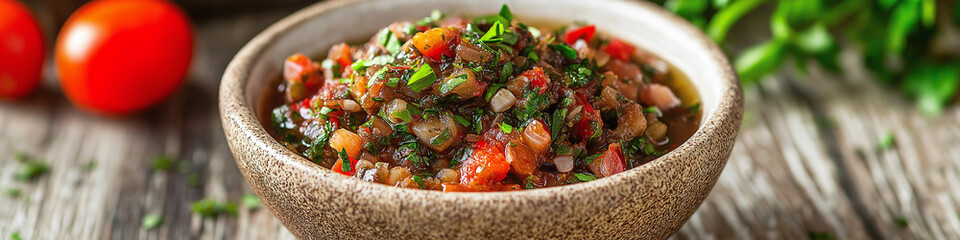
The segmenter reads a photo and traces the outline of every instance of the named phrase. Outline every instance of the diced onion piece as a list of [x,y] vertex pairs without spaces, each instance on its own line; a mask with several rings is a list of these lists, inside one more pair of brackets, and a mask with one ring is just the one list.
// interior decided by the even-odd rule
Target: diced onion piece
[[462,75],[467,79],[457,85],[456,85],[445,94],[456,94],[462,99],[467,99],[482,94],[484,89],[484,83],[477,81],[476,76],[472,70],[465,68],[457,70],[447,78],[442,81],[440,89],[443,90],[447,87],[447,84],[453,84],[449,81],[460,81]]
[[606,65],[609,61],[611,58],[611,56],[607,53],[603,51],[599,51],[595,53],[597,65],[600,67],[602,67]]
[[443,151],[445,150],[460,138],[460,131],[457,123],[451,116],[444,114],[437,117],[430,117],[413,123],[412,128],[413,132],[419,139],[421,143],[437,151]]
[[669,87],[659,84],[651,84],[645,89],[644,94],[641,95],[641,101],[647,105],[652,105],[656,106],[662,110],[668,110],[672,108],[680,105],[681,101],[675,95]]
[[386,104],[382,110],[386,112],[389,117],[389,121],[393,123],[399,123],[404,121],[397,115],[407,113],[407,102],[403,100],[399,99],[395,99]]
[[362,149],[363,141],[360,136],[348,130],[344,129],[337,129],[332,135],[329,140],[329,145],[338,152],[345,149],[349,157],[357,159],[360,157]]
[[578,39],[573,45],[573,49],[575,49],[578,54],[578,57],[584,59],[590,59],[594,58],[594,49],[590,48],[586,41],[583,39]]
[[408,178],[412,175],[409,170],[406,167],[398,166],[391,169],[390,170],[390,175],[387,182],[386,183],[390,185],[398,186],[400,184],[401,180]]
[[650,123],[646,129],[646,135],[652,139],[658,142],[663,141],[666,136],[667,129],[667,125],[659,121],[655,121]]
[[525,76],[516,76],[518,77],[509,78],[506,84],[506,88],[516,96],[522,96],[524,91],[527,87],[530,82],[529,78]]
[[618,119],[618,124],[614,132],[617,135],[624,140],[630,140],[640,135],[647,127],[647,122],[638,104],[634,103],[628,103],[624,109],[624,113]]
[[522,133],[522,142],[526,145],[537,154],[542,154],[547,151],[550,145],[551,138],[551,134],[545,125],[539,120],[535,119],[528,124],[524,129]]
[[355,101],[353,100],[343,100],[342,107],[341,105],[342,110],[346,111],[347,112],[357,112],[361,111],[360,105]]
[[446,169],[441,169],[437,174],[437,178],[439,178],[440,179],[442,183],[452,183],[454,184],[459,183],[459,172],[455,170],[444,168]]
[[508,163],[510,163],[512,173],[521,177],[530,176],[536,168],[536,161],[537,155],[524,144],[515,142],[510,142],[505,149],[505,158]]
[[515,96],[508,90],[504,89],[500,89],[492,98],[490,102],[492,110],[498,113],[503,112],[511,108],[517,100]]
[[619,103],[616,97],[619,95],[618,91],[609,86],[605,86],[601,92],[600,100],[597,102],[597,106],[600,111],[608,111],[617,109],[619,107]]
[[574,160],[573,156],[567,155],[562,155],[560,156],[554,157],[553,162],[559,172],[569,172],[573,170],[574,164]]

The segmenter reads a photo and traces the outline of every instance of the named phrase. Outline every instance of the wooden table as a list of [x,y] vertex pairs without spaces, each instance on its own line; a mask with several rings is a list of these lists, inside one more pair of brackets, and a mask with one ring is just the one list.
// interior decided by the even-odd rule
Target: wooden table
[[[251,192],[234,163],[220,125],[216,101],[220,75],[233,54],[252,36],[292,10],[277,10],[196,19],[197,52],[187,84],[170,99],[144,113],[127,117],[102,117],[76,109],[58,90],[52,64],[45,69],[45,89],[20,102],[0,102],[0,189],[20,188],[20,197],[0,196],[0,239],[17,232],[25,239],[288,239],[294,238],[267,209],[240,209],[236,217],[204,218],[190,211],[190,203],[203,198],[237,202],[243,194]],[[800,81],[781,76],[745,89],[747,109],[741,132],[726,169],[709,197],[674,238],[682,239],[808,238],[811,234],[826,234],[841,239],[960,239],[960,109],[954,104],[939,118],[922,117],[896,92],[878,85],[860,70],[841,76],[831,76],[815,71]],[[22,166],[14,160],[13,153],[22,151],[52,164],[52,172],[32,182],[15,182],[12,176]],[[184,161],[185,171],[153,171],[150,164],[157,155],[168,155]],[[140,224],[146,214],[160,214],[166,221],[156,229],[144,230]],[[877,149],[877,143],[888,134],[894,135],[895,143],[891,148]],[[845,63],[856,63],[855,54],[845,53]],[[88,171],[83,166],[94,159],[96,166]]]

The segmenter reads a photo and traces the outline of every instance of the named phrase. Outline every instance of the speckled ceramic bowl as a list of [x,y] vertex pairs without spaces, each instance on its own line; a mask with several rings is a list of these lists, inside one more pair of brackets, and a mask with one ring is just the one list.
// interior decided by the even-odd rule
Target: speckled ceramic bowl
[[[220,92],[220,110],[224,129],[238,166],[249,183],[267,206],[293,234],[304,239],[376,238],[397,239],[462,239],[481,238],[504,239],[554,239],[665,238],[678,229],[698,207],[713,187],[731,151],[742,117],[742,98],[738,79],[720,50],[703,34],[687,22],[648,3],[640,1],[524,0],[512,1],[458,0],[349,0],[320,2],[283,19],[254,38],[236,55],[224,74]],[[268,134],[258,120],[259,102],[270,80],[281,74],[282,58],[297,52],[320,55],[336,43],[347,40],[367,39],[379,29],[396,20],[417,19],[436,9],[449,13],[469,15],[497,13],[504,1],[520,19],[568,22],[583,20],[596,24],[600,31],[610,33],[657,54],[688,75],[701,96],[704,123],[691,138],[675,150],[649,163],[613,176],[585,183],[523,191],[483,193],[454,193],[400,188],[362,181],[341,175],[317,165],[285,148]]]

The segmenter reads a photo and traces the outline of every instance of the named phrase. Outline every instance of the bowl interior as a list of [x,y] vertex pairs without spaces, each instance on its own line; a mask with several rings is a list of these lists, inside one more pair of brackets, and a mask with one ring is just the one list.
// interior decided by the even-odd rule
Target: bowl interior
[[[585,21],[596,25],[599,31],[611,34],[659,56],[688,76],[701,100],[702,117],[700,129],[708,122],[719,104],[727,83],[721,62],[726,63],[722,58],[718,60],[704,44],[707,40],[688,25],[681,24],[677,17],[647,8],[638,7],[636,3],[621,1],[611,1],[601,4],[591,1],[569,0],[525,0],[495,1],[473,0],[460,1],[448,0],[393,0],[389,1],[354,1],[331,5],[336,11],[326,11],[320,14],[295,14],[290,18],[307,18],[302,21],[281,21],[278,25],[289,23],[289,27],[284,28],[272,27],[266,31],[282,31],[266,39],[268,43],[251,62],[248,82],[244,89],[248,105],[256,114],[262,110],[258,100],[265,94],[268,84],[281,73],[284,58],[295,53],[303,53],[309,56],[325,56],[328,49],[333,45],[341,42],[368,39],[379,30],[391,23],[400,20],[416,20],[429,15],[434,8],[448,14],[474,16],[498,13],[502,3],[508,4],[514,15],[522,21],[535,22],[549,22],[565,24],[575,21]],[[329,9],[308,8],[302,11],[320,11]]]

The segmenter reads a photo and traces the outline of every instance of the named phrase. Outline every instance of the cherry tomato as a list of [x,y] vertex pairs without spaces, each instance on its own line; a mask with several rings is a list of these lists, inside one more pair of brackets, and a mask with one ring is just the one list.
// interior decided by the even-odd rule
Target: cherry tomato
[[568,44],[573,44],[579,39],[584,39],[589,42],[596,31],[595,25],[587,25],[579,28],[574,29],[567,31],[563,38],[563,41]]
[[38,23],[28,8],[15,0],[0,0],[0,98],[19,98],[29,93],[36,88],[39,82],[45,53],[44,41]]
[[599,50],[603,51],[607,53],[612,57],[624,61],[630,61],[630,58],[635,54],[636,48],[632,45],[617,38],[612,38],[610,42]]
[[55,60],[63,89],[68,98],[78,106],[101,113],[120,114],[144,109],[166,98],[181,84],[191,62],[193,38],[189,21],[184,13],[172,3],[162,0],[96,0],[84,5],[68,18],[56,43]]

